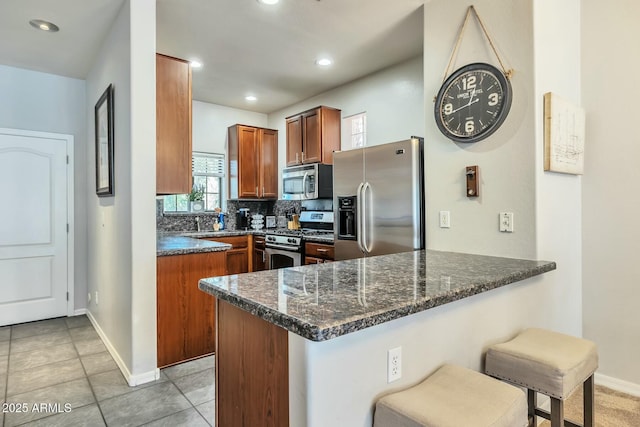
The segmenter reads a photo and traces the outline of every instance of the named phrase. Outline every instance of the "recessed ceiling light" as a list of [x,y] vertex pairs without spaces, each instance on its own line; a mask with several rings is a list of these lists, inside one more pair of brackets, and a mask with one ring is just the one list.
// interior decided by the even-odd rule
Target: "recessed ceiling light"
[[321,58],[315,61],[315,63],[319,66],[325,66],[325,67],[330,65],[334,62],[331,59],[327,58]]
[[278,0],[256,0],[260,3],[268,5],[274,5],[278,3],[280,1]]
[[50,32],[55,32],[59,31],[59,27],[56,25],[50,22],[42,20],[36,19],[28,21],[30,22],[28,23],[33,27],[40,30]]
[[192,68],[201,68],[203,64],[200,62],[196,60],[192,60],[191,62],[190,60],[190,64]]
[[252,102],[257,100],[257,97],[252,95],[249,95],[245,97],[245,100]]

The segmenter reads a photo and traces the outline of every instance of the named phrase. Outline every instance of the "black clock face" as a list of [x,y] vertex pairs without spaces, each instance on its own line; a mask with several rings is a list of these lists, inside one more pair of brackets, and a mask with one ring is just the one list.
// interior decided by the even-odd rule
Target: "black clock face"
[[438,127],[444,135],[457,142],[475,142],[486,138],[497,130],[504,121],[510,108],[512,95],[510,83],[498,69],[488,64],[482,63],[474,63],[460,68],[449,76],[442,86],[436,99],[435,110],[435,119]]

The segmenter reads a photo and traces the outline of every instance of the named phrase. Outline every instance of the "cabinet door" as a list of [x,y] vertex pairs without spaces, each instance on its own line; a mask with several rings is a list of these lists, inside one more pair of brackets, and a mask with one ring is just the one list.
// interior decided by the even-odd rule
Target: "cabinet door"
[[289,166],[300,164],[302,160],[302,143],[303,137],[302,128],[302,116],[298,116],[287,119],[286,124],[286,144],[287,148],[286,157],[286,164]]
[[223,275],[226,271],[226,260],[224,251],[192,254],[157,257],[157,367],[163,367],[212,353],[214,349],[215,335],[215,298],[200,291],[196,285],[201,278]]
[[227,254],[226,260],[227,262],[227,275],[246,273],[249,271],[248,260],[248,251],[247,247],[242,249],[233,249],[226,252]]
[[260,191],[260,198],[277,199],[278,195],[278,132],[275,130],[265,129],[261,129],[261,141],[260,146],[261,150],[260,173],[261,186]]
[[266,264],[265,251],[261,249],[254,249],[253,254],[253,271],[262,271],[266,269]]
[[303,120],[303,154],[302,163],[316,163],[322,161],[322,148],[321,123],[320,108],[306,113],[302,116]]
[[254,127],[238,126],[237,128],[238,136],[238,197],[242,198],[245,197],[255,198],[259,197],[258,191],[260,184],[258,177],[259,171],[258,129]]
[[157,54],[156,61],[156,194],[180,194],[189,193],[191,189],[192,174],[191,167],[192,146],[191,137],[192,104],[191,95],[191,72],[190,65],[185,61]]

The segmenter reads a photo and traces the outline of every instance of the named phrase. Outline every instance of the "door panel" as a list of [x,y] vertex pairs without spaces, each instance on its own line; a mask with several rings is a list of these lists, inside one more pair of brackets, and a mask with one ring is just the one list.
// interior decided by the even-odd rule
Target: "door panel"
[[278,159],[278,135],[276,130],[261,129],[261,159],[260,166],[261,170],[260,174],[262,187],[260,190],[261,197],[277,199],[278,195],[278,169],[277,165]]
[[[363,182],[364,165],[362,149],[351,150],[334,153],[333,163],[334,205],[334,218],[338,221],[339,217],[338,206],[338,197],[345,196],[356,196],[359,185]],[[335,259],[340,260],[358,258],[365,255],[358,246],[357,241],[351,240],[342,240],[338,239],[336,226],[334,233]]]
[[239,158],[238,162],[239,166],[239,197],[252,197],[257,198],[259,185],[258,176],[258,129],[253,127],[238,126],[238,154]]
[[303,163],[316,163],[321,161],[321,123],[320,110],[318,109],[303,115],[303,152],[304,154]]
[[420,183],[418,145],[417,140],[408,140],[399,142],[369,147],[365,150],[365,169],[364,180],[369,184],[366,196],[366,203],[368,208],[367,239],[371,255],[380,255],[414,250],[419,228],[415,228],[419,220],[420,199],[419,194]]
[[4,325],[60,316],[67,314],[67,163],[67,140],[35,133],[31,134],[21,131],[1,130],[0,135],[0,196],[8,205],[0,211],[0,297],[0,325]]

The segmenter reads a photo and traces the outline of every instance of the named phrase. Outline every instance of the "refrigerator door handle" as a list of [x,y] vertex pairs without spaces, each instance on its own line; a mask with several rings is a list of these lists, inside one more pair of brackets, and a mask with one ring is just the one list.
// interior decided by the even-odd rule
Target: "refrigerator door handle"
[[364,185],[365,184],[361,182],[358,186],[356,194],[356,208],[357,212],[356,219],[357,225],[356,229],[357,237],[357,242],[359,249],[363,252],[365,252],[365,249],[362,242],[363,242],[363,195],[362,190]]
[[363,184],[362,193],[363,204],[364,210],[362,214],[362,218],[364,219],[362,229],[363,227],[363,234],[362,245],[366,254],[370,254],[373,248],[369,243],[371,239],[371,227],[369,223],[369,219],[370,209],[371,209],[367,203],[366,195],[368,189],[370,194],[373,197],[371,185],[367,182]]

